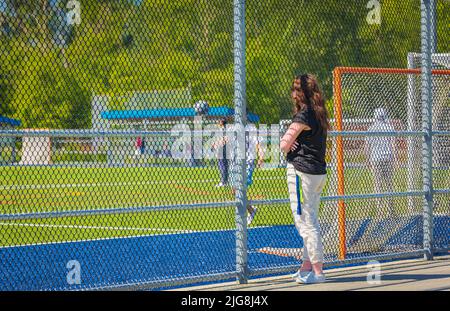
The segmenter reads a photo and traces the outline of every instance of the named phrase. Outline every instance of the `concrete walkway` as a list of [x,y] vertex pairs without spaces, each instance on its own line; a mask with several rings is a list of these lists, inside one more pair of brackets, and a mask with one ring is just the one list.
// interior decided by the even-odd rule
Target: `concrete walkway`
[[363,266],[347,268],[341,268],[326,270],[327,282],[322,284],[304,285],[299,285],[290,279],[289,275],[250,280],[248,284],[244,285],[235,284],[235,282],[185,288],[178,290],[197,291],[244,291],[248,290],[253,291],[331,291],[366,290],[389,291],[416,291],[439,290],[450,291],[450,255],[437,257],[432,261],[426,261],[422,259],[407,260],[385,263],[381,264],[381,279],[379,284],[370,284],[366,281],[369,270],[367,266]]

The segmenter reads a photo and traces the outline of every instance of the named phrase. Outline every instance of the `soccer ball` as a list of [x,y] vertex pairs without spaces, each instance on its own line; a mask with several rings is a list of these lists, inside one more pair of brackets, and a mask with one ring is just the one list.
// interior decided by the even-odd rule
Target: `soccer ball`
[[197,101],[194,105],[194,109],[196,114],[199,115],[205,115],[207,114],[209,110],[209,106],[207,102],[205,101]]

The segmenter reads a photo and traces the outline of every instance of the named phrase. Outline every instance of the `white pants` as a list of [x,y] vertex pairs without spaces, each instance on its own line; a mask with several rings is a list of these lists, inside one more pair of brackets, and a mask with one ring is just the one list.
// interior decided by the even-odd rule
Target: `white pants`
[[318,219],[321,193],[326,183],[326,175],[312,175],[303,173],[295,170],[294,165],[287,163],[287,179],[289,194],[291,208],[296,228],[303,240],[304,245],[303,254],[303,261],[309,261],[313,264],[323,262],[323,247],[320,226]]

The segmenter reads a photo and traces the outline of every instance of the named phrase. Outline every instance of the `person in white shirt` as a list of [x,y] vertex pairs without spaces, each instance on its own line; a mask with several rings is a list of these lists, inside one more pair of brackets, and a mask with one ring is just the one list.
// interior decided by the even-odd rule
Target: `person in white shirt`
[[[363,235],[355,240],[350,247],[352,252],[377,252],[382,250],[386,243],[400,228],[401,222],[396,218],[394,202],[390,196],[385,198],[378,198],[374,207],[376,211],[368,217],[370,221]],[[395,138],[387,136],[367,136],[365,143],[365,149],[369,166],[373,175],[374,183],[374,189],[376,193],[394,192],[393,181],[393,177],[396,159],[396,153]],[[368,129],[369,132],[382,132],[387,131],[391,132],[395,130],[389,121],[386,111],[382,108],[377,108],[374,112],[374,122]]]
[[[374,180],[374,189],[376,193],[390,192],[394,192],[393,182],[394,164],[396,159],[395,144],[395,138],[387,136],[367,136],[365,143],[365,147],[366,153],[373,176]],[[385,108],[378,108],[374,110],[374,122],[368,129],[369,132],[393,132],[394,128],[389,121]],[[388,211],[391,216],[394,212],[393,202],[391,198],[385,199],[378,199],[378,208],[380,213]]]

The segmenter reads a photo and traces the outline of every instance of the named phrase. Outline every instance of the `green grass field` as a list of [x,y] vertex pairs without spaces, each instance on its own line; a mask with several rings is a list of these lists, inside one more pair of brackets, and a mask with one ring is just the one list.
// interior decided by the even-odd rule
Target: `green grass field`
[[[219,174],[217,168],[175,168],[133,167],[120,168],[54,167],[0,167],[0,214],[10,214],[118,208],[125,208],[233,201],[233,195],[230,187],[215,187],[219,180]],[[233,206],[218,208],[192,208],[184,210],[169,210],[70,217],[17,220],[5,220],[0,222],[0,246],[4,246],[130,236],[154,234],[165,234],[196,231],[233,229],[235,216]],[[287,199],[287,188],[284,169],[256,169],[254,177],[254,183],[249,189],[249,198],[253,200]],[[258,214],[252,226],[268,226],[293,223],[288,204],[269,204],[260,206]],[[346,169],[346,194],[369,193],[373,191],[370,171],[362,168]],[[373,200],[355,200],[347,202],[347,218],[357,218],[374,213]],[[401,214],[421,212],[421,198],[414,199],[418,208],[413,211],[407,211],[407,198],[394,198],[396,210]],[[406,170],[398,169],[394,183],[396,191],[406,191]],[[332,210],[337,206],[336,202],[327,202],[322,205],[321,214],[327,219],[332,218],[334,214]],[[334,195],[333,181],[329,179],[324,195]],[[447,178],[449,174],[438,174],[443,178]]]

